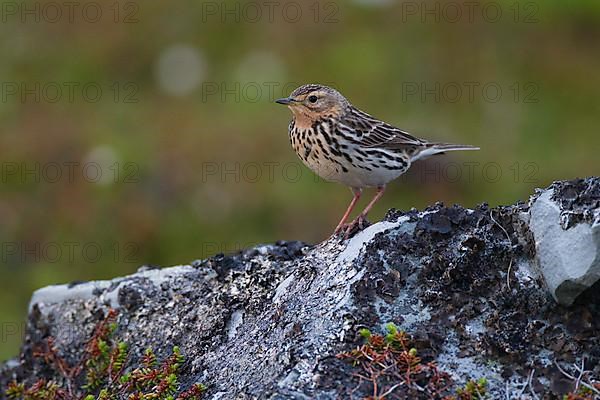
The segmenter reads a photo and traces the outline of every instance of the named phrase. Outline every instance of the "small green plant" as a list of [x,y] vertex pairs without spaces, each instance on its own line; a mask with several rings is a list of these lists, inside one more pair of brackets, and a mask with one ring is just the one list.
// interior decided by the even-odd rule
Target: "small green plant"
[[481,378],[477,381],[471,380],[468,381],[463,388],[459,388],[456,393],[457,393],[457,397],[449,397],[449,400],[455,399],[458,400],[482,400],[486,398],[487,394],[487,381],[485,378]]
[[[126,365],[129,355],[127,343],[114,340],[113,335],[117,327],[117,312],[110,309],[105,318],[97,325],[91,338],[85,347],[83,356],[75,366],[71,366],[59,355],[52,338],[48,339],[42,349],[33,353],[37,357],[42,358],[46,364],[52,367],[61,377],[62,386],[54,381],[39,380],[28,388],[23,383],[11,382],[6,391],[8,399],[23,400],[112,400],[118,399],[139,400],[199,400],[207,388],[201,384],[195,384],[185,391],[181,390],[178,376],[185,359],[178,347],[174,347],[170,356],[160,364],[151,348],[146,350],[139,367],[126,372]],[[77,379],[83,375],[85,382],[79,389],[76,384]]]
[[43,380],[38,380],[35,384],[28,388],[26,388],[24,384],[10,383],[7,389],[6,394],[9,399],[41,400],[50,399],[59,399],[63,398],[64,392],[56,383]]

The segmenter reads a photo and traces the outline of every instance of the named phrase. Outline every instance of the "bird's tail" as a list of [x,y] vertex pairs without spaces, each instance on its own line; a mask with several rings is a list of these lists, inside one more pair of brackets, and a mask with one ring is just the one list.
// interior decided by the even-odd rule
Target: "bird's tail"
[[475,146],[467,145],[462,145],[443,143],[427,143],[420,152],[416,153],[412,159],[414,161],[432,156],[438,154],[442,154],[448,151],[471,150],[480,150],[480,148]]

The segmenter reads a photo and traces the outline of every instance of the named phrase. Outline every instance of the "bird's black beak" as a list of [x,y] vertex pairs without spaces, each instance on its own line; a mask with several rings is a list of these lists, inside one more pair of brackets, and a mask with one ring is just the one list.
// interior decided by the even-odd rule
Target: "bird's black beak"
[[279,104],[288,105],[294,102],[295,101],[293,98],[289,97],[285,98],[283,98],[275,100],[275,102]]

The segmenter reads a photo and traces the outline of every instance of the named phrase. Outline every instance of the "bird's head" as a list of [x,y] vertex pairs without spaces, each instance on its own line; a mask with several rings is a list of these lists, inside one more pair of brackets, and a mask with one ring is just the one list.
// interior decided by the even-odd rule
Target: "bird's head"
[[289,97],[276,100],[277,103],[287,105],[292,112],[296,120],[309,122],[323,118],[331,117],[335,118],[344,114],[350,103],[336,90],[326,86],[317,84],[309,84],[301,86],[292,92]]

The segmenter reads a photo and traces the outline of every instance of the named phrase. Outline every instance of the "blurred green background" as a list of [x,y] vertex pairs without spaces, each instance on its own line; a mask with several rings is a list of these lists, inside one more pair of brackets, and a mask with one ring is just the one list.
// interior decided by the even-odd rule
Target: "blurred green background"
[[316,179],[297,159],[286,138],[290,111],[272,102],[302,83],[320,82],[333,85],[359,107],[419,136],[436,140],[479,145],[482,151],[450,154],[416,164],[409,174],[389,186],[389,190],[370,217],[379,220],[388,208],[421,208],[437,201],[473,206],[486,201],[493,205],[513,203],[554,180],[600,174],[600,4],[597,0],[526,2],[512,0],[474,3],[458,2],[375,0],[303,2],[118,2],[112,1],[78,2],[70,7],[60,2],[3,2],[0,26],[0,152],[1,162],[0,217],[0,323],[0,360],[17,354],[29,298],[33,290],[50,284],[109,278],[134,272],[142,264],[172,265],[279,239],[319,242],[329,235],[352,196],[345,187]]

